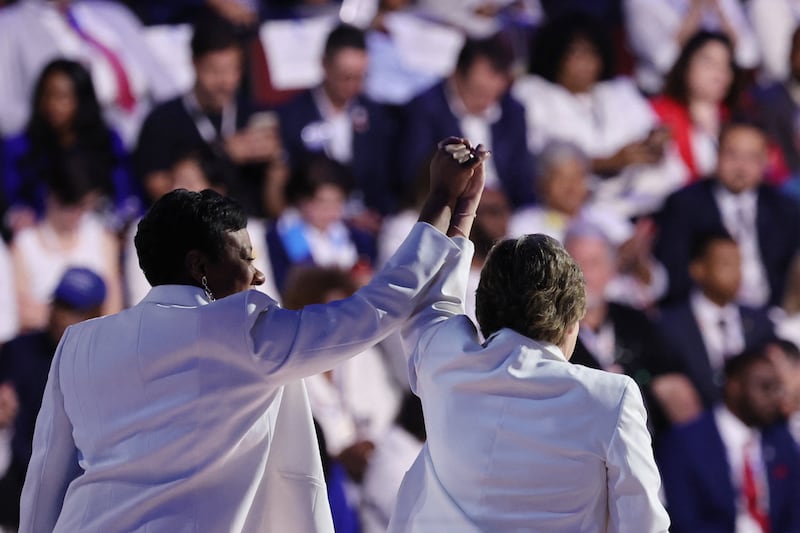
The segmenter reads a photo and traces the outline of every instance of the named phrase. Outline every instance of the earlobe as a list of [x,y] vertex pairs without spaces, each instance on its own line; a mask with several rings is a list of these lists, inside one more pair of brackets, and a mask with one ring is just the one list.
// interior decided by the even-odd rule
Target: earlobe
[[198,250],[191,250],[186,254],[185,261],[185,267],[188,274],[191,279],[199,284],[202,278],[206,275],[207,259],[205,255]]

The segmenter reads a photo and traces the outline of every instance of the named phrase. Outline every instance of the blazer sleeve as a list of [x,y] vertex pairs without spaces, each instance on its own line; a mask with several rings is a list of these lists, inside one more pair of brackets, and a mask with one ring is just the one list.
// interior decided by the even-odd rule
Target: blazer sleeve
[[453,241],[428,224],[418,223],[386,266],[366,285],[349,298],[323,305],[310,305],[299,311],[284,310],[270,303],[260,312],[250,313],[249,348],[263,371],[282,382],[295,380],[330,369],[339,362],[355,355],[386,337],[406,320],[416,306],[419,299],[442,268],[459,249]]
[[69,328],[58,346],[51,366],[41,408],[35,426],[32,454],[26,476],[21,498],[20,531],[32,533],[53,531],[60,513],[68,485],[82,472],[78,462],[78,454],[72,435],[73,428],[64,408],[64,400],[60,386],[59,369],[63,348],[69,341]]
[[669,518],[659,498],[660,477],[653,455],[650,436],[646,426],[646,414],[641,395],[637,386],[631,379],[626,378],[626,385],[619,404],[619,418],[609,446],[606,459],[609,509],[609,531],[622,532],[656,533],[667,532],[669,527]]

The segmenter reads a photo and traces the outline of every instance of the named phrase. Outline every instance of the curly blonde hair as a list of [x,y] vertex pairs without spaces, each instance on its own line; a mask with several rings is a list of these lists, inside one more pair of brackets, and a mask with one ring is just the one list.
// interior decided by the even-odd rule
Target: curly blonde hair
[[579,267],[558,241],[544,234],[533,234],[514,239],[503,240],[493,247],[485,262],[476,294],[476,314],[482,333],[487,338],[502,328],[510,328],[530,338],[559,345],[564,342],[567,330],[585,314],[586,302],[584,277]]

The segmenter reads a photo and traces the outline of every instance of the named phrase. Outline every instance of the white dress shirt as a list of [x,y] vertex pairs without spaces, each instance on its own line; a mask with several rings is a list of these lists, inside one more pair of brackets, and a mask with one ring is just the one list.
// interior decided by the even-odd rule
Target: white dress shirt
[[301,378],[321,372],[375,344],[408,317],[419,297],[435,276],[448,276],[452,257],[461,253],[451,240],[430,226],[420,222],[384,270],[351,298],[298,311],[282,310],[274,300],[257,291],[245,291],[209,304],[200,288],[184,285],[166,285],[153,288],[143,302],[121,313],[70,326],[55,353],[34,435],[33,452],[21,498],[21,532],[123,531],[144,533],[201,531],[228,532],[334,532],[307,394]]
[[670,521],[658,498],[660,477],[654,461],[643,402],[637,384],[628,377],[570,364],[556,346],[532,340],[505,328],[481,344],[474,324],[463,315],[464,290],[470,263],[467,253],[462,256],[458,274],[435,285],[403,332],[409,346],[415,346],[409,365],[412,390],[422,399],[428,442],[403,480],[389,532],[507,532],[515,531],[572,532],[666,532]]
[[764,533],[761,527],[748,512],[742,493],[744,464],[744,458],[746,452],[758,487],[759,501],[762,509],[768,514],[768,486],[766,478],[765,466],[761,446],[761,435],[758,430],[748,427],[724,406],[720,405],[714,411],[714,418],[726,451],[726,455],[730,471],[731,481],[735,492],[739,497],[736,503],[736,522],[735,533]]
[[694,316],[697,321],[704,344],[708,355],[711,368],[716,371],[720,371],[723,367],[726,359],[742,352],[745,346],[745,342],[740,311],[734,303],[721,307],[710,300],[699,291],[695,291],[690,296],[690,305]]
[[327,156],[343,164],[349,164],[353,156],[353,126],[350,109],[336,110],[322,87],[320,86],[312,90],[313,99],[322,119],[321,126],[324,130],[324,147]]
[[752,189],[735,194],[723,187],[715,187],[714,196],[720,212],[723,224],[728,232],[736,241],[739,246],[741,258],[742,278],[738,298],[739,303],[758,308],[767,304],[770,296],[770,288],[765,268],[761,259],[761,252],[757,224],[757,212],[758,196],[757,191]]
[[[624,0],[623,5],[626,26],[630,45],[637,58],[636,73],[637,82],[644,90],[654,94],[661,90],[664,77],[681,52],[676,36],[693,0]],[[727,19],[736,34],[735,61],[741,68],[753,68],[758,65],[760,58],[758,45],[741,3],[737,0],[719,0],[719,4]],[[721,31],[721,22],[711,6],[705,8],[702,16],[701,29],[712,31]]]

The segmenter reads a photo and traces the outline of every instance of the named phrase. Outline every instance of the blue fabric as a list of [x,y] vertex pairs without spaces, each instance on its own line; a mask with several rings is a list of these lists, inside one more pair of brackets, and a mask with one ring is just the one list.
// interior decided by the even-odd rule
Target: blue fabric
[[[732,485],[726,451],[712,412],[708,411],[698,420],[675,429],[666,436],[657,451],[673,533],[729,533],[735,530],[736,494]],[[762,430],[762,447],[769,487],[771,533],[796,533],[800,530],[800,454],[784,422]]]
[[338,533],[357,533],[360,531],[358,515],[356,511],[348,502],[345,490],[345,484],[347,477],[343,467],[338,463],[334,461],[330,465],[329,477],[326,480],[328,497],[334,522],[334,530]]
[[85,268],[69,268],[64,274],[54,292],[54,299],[71,307],[78,310],[86,310],[98,307],[103,303],[106,295],[106,286],[102,278],[92,270]]

